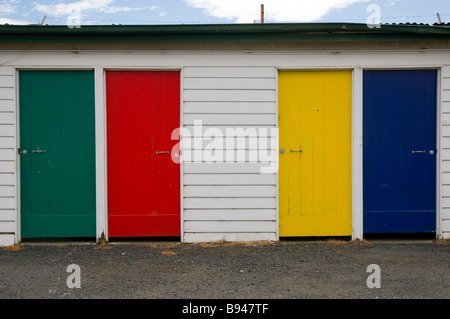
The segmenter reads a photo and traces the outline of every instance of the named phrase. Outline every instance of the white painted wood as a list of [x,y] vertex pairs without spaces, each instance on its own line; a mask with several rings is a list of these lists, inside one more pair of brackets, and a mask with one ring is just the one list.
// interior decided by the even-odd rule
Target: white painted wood
[[442,125],[441,127],[441,131],[442,137],[447,138],[449,138],[450,136],[450,126],[448,125]]
[[450,114],[442,114],[441,117],[442,125],[450,125]]
[[[187,209],[259,209],[276,208],[276,199],[271,197],[263,198],[235,198],[229,197],[193,198],[188,197],[184,199],[184,208]],[[0,207],[2,206],[2,202],[0,198]]]
[[15,197],[15,187],[13,186],[0,186],[0,196],[3,197]]
[[276,185],[276,174],[184,174],[184,185]]
[[[74,68],[111,68],[118,67],[123,69],[134,68],[178,68],[183,67],[182,88],[182,119],[188,114],[204,114],[211,119],[215,115],[227,114],[237,118],[244,114],[255,115],[255,118],[269,114],[276,114],[276,83],[273,89],[266,86],[254,87],[257,82],[269,85],[270,81],[276,82],[276,67],[300,69],[354,68],[355,65],[364,68],[438,67],[442,65],[450,65],[450,57],[448,50],[404,50],[400,52],[339,50],[337,54],[332,50],[310,51],[297,50],[285,51],[268,50],[259,52],[230,51],[166,51],[162,54],[157,51],[121,51],[85,52],[76,55],[71,52],[14,52],[0,53],[0,62],[7,66],[0,67],[0,74],[14,75],[14,66],[24,68],[47,67]],[[207,173],[186,173],[186,180],[201,181],[206,178],[212,181],[204,185],[219,186],[222,179],[228,185],[268,185],[276,187],[277,179],[276,174],[270,184],[266,184],[253,174],[222,174],[213,172]],[[0,99],[0,112],[14,112],[15,107],[14,101]],[[15,125],[0,125],[0,136],[15,137]],[[185,239],[200,238],[217,238],[209,233],[187,233]],[[442,73],[444,78],[443,87],[448,87],[446,78],[450,78],[450,67],[442,67]],[[194,98],[199,94],[205,99],[215,99],[196,102],[189,100],[191,93]],[[214,126],[226,127],[240,124],[217,121]],[[6,148],[7,159],[14,160],[16,155],[14,147],[11,153]],[[442,127],[442,136],[450,136],[450,126]],[[268,101],[260,101],[262,92],[275,99]],[[448,152],[439,152],[443,159],[450,159]],[[275,128],[277,121],[276,119],[265,126]],[[243,92],[236,96],[229,98],[229,94],[234,91]],[[254,233],[232,233],[238,236],[250,236]],[[264,236],[276,236],[278,230],[264,234]],[[445,102],[449,95],[444,90],[441,98]],[[355,212],[355,194],[353,194],[352,206]],[[182,185],[187,184],[183,174],[181,175]],[[354,193],[357,183],[353,178],[352,183]],[[353,177],[359,169],[352,167]],[[442,103],[443,113],[447,109],[446,104]],[[244,126],[263,126],[256,123]],[[227,234],[228,238],[242,238]],[[238,101],[244,96],[248,101]],[[449,176],[440,181],[445,182],[449,180]],[[96,97],[97,109],[100,100]],[[189,129],[193,126],[181,124]],[[237,87],[237,83],[241,83],[243,87]],[[103,190],[106,198],[106,186]],[[261,105],[260,112],[256,105]],[[351,161],[355,163],[354,154]],[[352,147],[356,144],[353,139]]]
[[[0,136],[3,137],[15,137],[15,126],[11,124],[12,125],[0,125]],[[2,158],[1,154],[0,157],[1,158]]]
[[[275,219],[276,226],[276,230],[275,234],[277,241],[279,238],[279,228],[280,230],[279,223],[279,159],[278,157],[278,162],[276,163],[277,167],[276,178],[276,187],[275,185],[277,197],[276,198],[276,221]],[[279,103],[279,73],[277,69],[275,69],[276,73],[276,80],[275,82],[277,95],[276,93],[276,102],[277,106],[276,113],[277,122],[276,127],[276,132],[279,138],[279,130],[278,126],[279,116],[279,111],[278,107]]]
[[0,100],[0,112],[13,112],[14,110],[14,101],[12,100]]
[[367,68],[434,68],[444,65],[450,65],[450,58],[447,50],[409,50],[400,48],[395,52],[388,50],[289,50],[265,50],[249,52],[245,51],[205,51],[198,50],[180,51],[164,51],[164,54],[157,50],[92,51],[81,54],[74,54],[70,51],[56,52],[45,52],[29,51],[25,53],[20,51],[5,52],[0,55],[0,62],[5,66],[15,66],[19,68],[49,67],[60,68],[91,68],[95,66],[101,66],[107,68],[119,68],[123,69],[134,68],[144,69],[148,68],[171,69],[184,67],[187,72],[195,71],[198,66],[202,73],[200,77],[208,76],[214,73],[212,69],[216,68],[229,70],[232,77],[244,77],[243,72],[230,70],[237,66],[243,66],[247,69],[258,68],[260,72],[273,72],[269,77],[274,77],[274,66],[281,68],[334,69],[352,68],[356,66]]
[[195,232],[214,233],[225,233],[229,232],[234,233],[240,232],[251,233],[258,233],[256,232],[267,233],[271,232],[275,233],[276,229],[276,223],[272,221],[241,221],[237,222],[233,221],[185,221],[184,230],[187,233]]
[[450,113],[450,101],[443,101],[442,104],[442,108],[441,108],[443,113],[446,114]]
[[15,120],[15,114],[12,112],[0,112],[0,125],[5,124],[14,124]]
[[443,196],[442,199],[442,208],[450,208],[450,197],[447,197]]
[[440,147],[444,149],[450,149],[450,138],[442,138],[441,142]]
[[0,210],[3,209],[15,209],[15,198],[13,197],[0,197]]
[[261,173],[262,167],[265,167],[269,164],[257,163],[184,163],[184,172],[188,174],[199,173],[199,174],[212,173],[252,173],[257,174]]
[[[0,222],[6,221],[9,222],[13,222],[15,219],[15,213],[14,209],[0,209]],[[13,199],[14,201],[14,198]]]
[[188,90],[192,89],[209,90],[213,89],[224,90],[242,90],[240,89],[249,90],[274,90],[274,79],[268,78],[184,78],[184,89]]
[[247,233],[186,233],[184,237],[186,243],[212,242],[220,241],[231,242],[248,242],[271,241],[277,241],[278,239],[275,233],[271,232],[265,233],[251,233],[245,232]]
[[443,148],[445,138],[442,137],[441,122],[442,117],[444,113],[443,105],[442,100],[442,95],[439,90],[445,89],[444,82],[444,75],[442,69],[437,71],[438,76],[437,87],[438,89],[437,96],[436,115],[437,113],[436,124],[436,136],[437,134],[436,145],[437,152],[436,156],[436,197],[435,201],[436,205],[436,217],[435,215],[436,223],[436,237],[438,238],[442,237],[442,210],[443,204],[442,199],[443,195],[441,180],[443,172],[443,166],[442,164],[443,160],[442,155],[440,150]]
[[9,246],[14,245],[15,241],[15,237],[14,234],[0,234],[0,246]]
[[14,161],[16,156],[16,152],[15,149],[11,149],[7,148],[9,149],[0,149],[0,159],[4,160],[13,161]]
[[443,233],[442,231],[444,238],[450,238],[450,219],[446,219],[442,221],[442,225]]
[[[250,153],[257,157],[262,148],[276,152],[277,142],[269,139],[266,145],[259,144],[258,141],[247,137],[243,142],[232,138],[216,140],[217,126],[221,127],[219,137],[225,136],[227,126],[247,126],[239,132],[246,136],[257,136],[260,126],[276,127],[277,123],[276,90],[276,81],[274,69],[233,67],[234,68],[186,68],[184,82],[184,112],[183,120],[184,126],[191,129],[191,135],[200,136],[208,127],[214,127],[216,131],[212,131],[212,140],[193,138],[189,149],[202,150],[223,146],[234,151],[234,159],[243,163],[184,163],[182,167],[184,172],[183,177],[184,182],[183,191],[184,240],[191,241],[192,233],[202,236],[203,240],[210,236],[199,234],[214,232],[241,232],[245,234],[255,232],[266,232],[264,223],[270,220],[269,235],[265,234],[264,239],[272,238],[277,235],[276,210],[276,174],[266,178],[261,173],[261,163],[248,163]],[[192,132],[192,125],[200,120],[203,126],[203,131]],[[219,161],[227,159],[225,153]],[[227,131],[238,135],[239,131]],[[261,186],[249,187],[248,184]],[[225,221],[219,225],[217,221]],[[257,228],[249,228],[249,224]],[[270,135],[270,130],[264,129]],[[184,144],[185,151],[188,146]],[[271,151],[264,150],[266,154]],[[245,219],[250,218],[251,222]]]
[[353,72],[352,87],[352,135],[352,210],[352,239],[363,239],[363,165],[363,139],[362,132],[363,134],[362,99],[362,85],[363,73],[361,68],[355,68]]
[[264,102],[184,102],[184,114],[190,114],[205,113],[214,114],[235,114],[235,116],[239,116],[238,114],[276,114],[276,102],[268,102],[262,101]]
[[[221,150],[230,149],[233,145],[235,150],[275,150],[278,145],[275,138],[268,137],[259,139],[257,135],[251,136],[245,135],[237,137],[224,137],[219,134],[215,135],[200,137],[194,137],[190,140],[191,145],[190,145],[189,149],[208,150],[212,150],[219,149]],[[185,149],[187,149],[188,144],[185,143]],[[256,129],[255,132],[259,132]],[[230,145],[230,147],[226,146]]]
[[11,173],[4,173],[0,172],[0,185],[7,186],[14,186],[15,184],[15,174]]
[[14,92],[13,88],[6,88],[0,87],[0,99],[5,100],[13,100],[15,92]]
[[[0,234],[8,233],[13,234],[14,234],[16,230],[15,222],[13,221],[2,221],[4,222],[0,222]],[[13,236],[14,238],[14,235]]]
[[0,161],[0,172],[9,173],[14,173],[16,170],[16,166],[15,162],[11,161]]
[[441,178],[441,185],[450,185],[450,173],[442,173]]
[[442,100],[448,102],[446,101],[450,101],[450,90],[443,90],[442,93]]
[[0,148],[11,148],[11,149],[15,148],[15,138],[13,137],[1,137],[0,135]]
[[440,153],[442,160],[450,160],[450,149],[441,149],[441,153]]
[[275,72],[274,68],[270,67],[263,68],[261,67],[232,67],[229,66],[225,67],[190,67],[184,69],[184,77],[187,78],[275,78]]
[[442,185],[441,188],[441,196],[444,197],[450,197],[450,185]]
[[102,68],[95,68],[94,72],[95,98],[95,127],[96,149],[96,235],[97,241],[104,235],[106,240],[108,240],[107,213],[107,177],[106,132],[106,112],[105,97],[104,72]]
[[275,209],[213,209],[215,210],[207,209],[186,209],[184,213],[185,215],[184,221],[221,221],[219,220],[228,221],[241,221],[243,220],[250,221],[254,220],[259,221],[275,221],[277,218]]
[[443,77],[441,83],[443,84],[441,84],[443,89],[448,90],[449,87],[450,89],[450,77]]
[[0,76],[13,76],[15,71],[13,67],[9,66],[0,66]]
[[[262,167],[269,167],[274,160],[270,161],[278,154],[274,154],[275,150],[235,150],[231,149],[228,151],[216,154],[212,151],[205,151],[199,150],[197,153],[196,150],[185,150],[181,158],[184,163],[205,163],[209,164],[226,162],[230,164],[235,163],[263,163]],[[275,165],[277,163],[272,163]]]
[[442,219],[445,220],[450,220],[450,208],[442,208]]
[[441,104],[441,110],[440,119],[441,125],[439,129],[440,135],[439,143],[440,153],[438,150],[439,163],[438,170],[439,168],[438,181],[439,179],[437,193],[440,198],[437,202],[438,203],[437,212],[437,236],[444,237],[446,233],[450,233],[450,223],[446,222],[449,218],[449,210],[445,207],[450,207],[450,180],[450,113],[450,96],[449,92],[450,88],[450,66],[443,66],[440,71],[440,78],[441,92],[439,96]]
[[0,75],[0,87],[3,88],[13,88],[14,86],[14,77],[10,75]]
[[271,102],[275,101],[275,90],[184,90],[184,101],[197,101],[228,102],[232,101],[241,102],[256,102],[263,101],[261,102],[271,101]]
[[[180,205],[180,233],[181,241],[185,243],[184,234],[185,236],[184,227],[184,203],[183,199],[184,189],[184,165],[180,163],[180,181],[179,179],[180,185],[179,191]],[[179,127],[182,128],[184,124],[184,117],[185,107],[183,102],[184,98],[184,83],[183,79],[185,78],[184,74],[184,70],[182,67],[180,70],[180,110]],[[178,139],[178,142],[181,141],[181,135]]]
[[[230,125],[217,125],[219,124],[213,126],[209,125],[204,125],[196,128],[193,124],[187,125],[185,124],[183,128],[187,131],[188,137],[200,137],[205,136],[209,129],[213,129],[222,134],[222,136],[230,135],[234,134],[235,135],[240,134],[241,130],[245,132],[250,129],[260,133],[270,135],[271,131],[276,129],[276,124],[268,125],[246,125],[242,126]],[[449,137],[450,135],[450,128],[449,130]]]
[[274,114],[185,114],[184,120],[185,125],[193,125],[196,123],[193,121],[202,121],[203,126],[220,124],[219,125],[239,126],[250,125],[272,125],[277,122]]

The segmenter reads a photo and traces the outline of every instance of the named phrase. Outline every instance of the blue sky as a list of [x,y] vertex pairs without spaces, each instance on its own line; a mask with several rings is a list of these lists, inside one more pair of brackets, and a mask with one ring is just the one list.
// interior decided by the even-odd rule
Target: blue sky
[[290,22],[358,22],[365,23],[372,12],[367,11],[368,7],[373,4],[377,5],[380,11],[381,23],[403,23],[407,22],[428,23],[434,23],[438,21],[436,13],[439,12],[443,22],[450,22],[450,0],[274,0],[64,0],[0,0],[0,24],[37,24],[46,16],[45,24],[54,25],[66,25],[69,18],[79,13],[80,25],[97,24],[121,24],[125,25],[142,24],[195,24],[218,23],[251,23],[260,21],[260,4],[265,3],[265,23]]

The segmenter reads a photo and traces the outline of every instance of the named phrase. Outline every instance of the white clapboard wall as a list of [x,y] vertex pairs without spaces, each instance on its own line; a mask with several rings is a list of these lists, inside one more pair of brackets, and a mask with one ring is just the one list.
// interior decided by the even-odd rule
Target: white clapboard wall
[[450,66],[446,66],[442,68],[441,85],[442,90],[441,91],[442,96],[441,119],[442,124],[441,129],[441,157],[440,155],[441,163],[441,176],[440,180],[441,188],[441,198],[442,220],[441,228],[442,230],[442,236],[445,238],[450,238]]
[[[256,129],[277,127],[277,67],[287,69],[337,67],[352,68],[355,64],[362,68],[436,67],[444,65],[441,69],[440,111],[439,168],[439,233],[446,238],[450,238],[450,60],[447,52],[430,52],[425,60],[423,53],[400,54],[361,52],[354,52],[342,54],[328,54],[302,53],[301,59],[297,53],[266,53],[249,56],[244,54],[198,55],[194,53],[154,54],[135,54],[136,59],[130,59],[129,53],[88,53],[74,56],[64,53],[29,53],[13,59],[14,54],[2,54],[7,62],[0,66],[0,246],[7,245],[20,241],[20,236],[17,232],[20,221],[18,208],[17,175],[17,111],[18,107],[16,98],[19,88],[15,86],[15,68],[51,68],[66,67],[72,69],[97,67],[100,78],[104,68],[112,67],[123,68],[150,65],[156,68],[162,65],[182,69],[182,111],[181,120],[184,128],[193,130],[195,121],[202,120],[203,129],[215,128],[222,132],[229,128]],[[182,187],[183,241],[190,242],[224,240],[278,240],[277,218],[277,174],[261,174],[261,167],[267,164],[238,161],[234,163],[182,163]],[[246,144],[234,146],[236,151],[243,151],[246,158],[253,151],[253,147]],[[98,112],[104,108],[101,89],[96,91]],[[360,188],[353,190],[353,196],[362,196]],[[358,85],[353,87],[361,87],[360,78],[354,78]],[[101,179],[97,179],[98,189],[102,189]],[[355,98],[354,103],[357,107],[362,102]],[[363,214],[358,209],[352,214]],[[201,146],[207,146],[208,142],[203,141]],[[105,165],[100,160],[98,168]],[[355,175],[363,173],[356,170]]]
[[0,246],[12,245],[15,241],[16,223],[16,151],[15,100],[15,72],[13,67],[0,67]]
[[[206,162],[203,157],[201,161],[183,162],[182,191],[184,225],[183,230],[183,241],[189,242],[224,240],[228,241],[243,240],[277,240],[277,173],[261,174],[261,167],[270,165],[259,160],[249,162],[249,153],[253,150],[260,151],[260,145],[255,149],[247,139],[245,144],[239,145],[236,140],[232,148],[229,143],[228,150],[232,149],[236,152],[241,151],[244,157],[240,160],[236,154],[234,163],[219,161]],[[185,67],[183,74],[183,127],[188,129],[194,141],[199,136],[194,130],[195,121],[200,121],[204,129],[200,132],[205,133],[207,129],[213,127],[224,135],[227,129],[241,128],[247,132],[250,128],[257,132],[262,128],[269,130],[277,127],[276,86],[276,69],[272,67]],[[190,149],[205,148],[210,141],[203,139],[203,143],[191,142]],[[273,148],[273,144],[268,142],[267,151]],[[224,140],[225,147],[228,142]],[[225,154],[221,159],[226,159]]]

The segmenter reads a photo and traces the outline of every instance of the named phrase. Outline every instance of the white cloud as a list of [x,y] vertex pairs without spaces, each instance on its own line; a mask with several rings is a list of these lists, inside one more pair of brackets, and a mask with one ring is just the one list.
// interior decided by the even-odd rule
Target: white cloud
[[163,17],[167,15],[167,12],[160,12],[159,15],[161,17]]
[[4,24],[19,25],[26,25],[31,24],[31,22],[24,20],[13,19],[5,18],[0,18],[0,25]]
[[80,1],[66,4],[64,3],[48,5],[44,5],[36,3],[34,3],[34,9],[47,14],[51,14],[55,16],[70,15],[76,10],[85,11],[94,10],[99,12],[110,13],[124,12],[129,11],[142,10],[142,8],[121,7],[115,6],[110,6],[115,0],[82,0]]
[[1,3],[0,6],[0,14],[6,14],[15,13],[16,11],[16,7],[8,3]]
[[113,7],[108,7],[101,9],[96,10],[99,11],[107,13],[110,13],[125,12],[142,10],[142,8],[121,7],[120,7],[115,6]]
[[387,6],[393,6],[397,4],[400,0],[395,0],[391,1],[389,1],[383,5]]
[[161,7],[157,6],[152,6],[148,9],[153,10],[155,10]]
[[359,2],[367,2],[370,0],[224,0],[184,0],[189,6],[204,9],[206,14],[219,18],[224,18],[235,21],[239,23],[250,23],[255,20],[259,21],[260,17],[260,7],[262,3],[264,4],[265,20],[277,22],[309,22],[317,20],[325,16],[331,9],[341,9]]

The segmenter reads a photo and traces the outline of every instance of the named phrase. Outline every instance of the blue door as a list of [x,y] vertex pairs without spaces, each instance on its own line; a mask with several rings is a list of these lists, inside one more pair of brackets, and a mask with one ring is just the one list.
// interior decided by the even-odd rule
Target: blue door
[[435,232],[436,226],[436,132],[437,72],[433,70],[386,70],[381,71],[364,71],[363,80],[363,219],[363,233],[422,233]]

